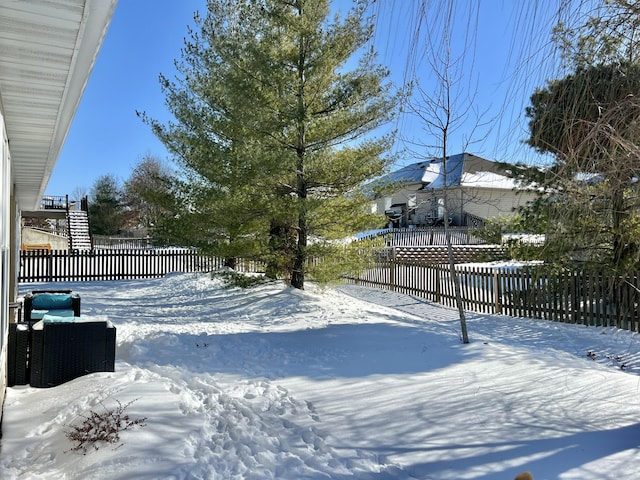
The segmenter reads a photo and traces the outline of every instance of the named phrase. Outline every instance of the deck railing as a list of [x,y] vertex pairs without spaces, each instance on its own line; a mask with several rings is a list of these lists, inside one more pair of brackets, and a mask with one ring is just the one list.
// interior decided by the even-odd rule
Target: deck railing
[[[376,238],[383,238],[387,246],[391,247],[406,246],[420,246],[447,245],[447,240],[444,227],[420,227],[418,228],[407,228],[385,229],[377,231],[362,237],[362,239]],[[448,226],[449,236],[453,245],[478,245],[488,243],[478,235],[479,229],[472,226]]]

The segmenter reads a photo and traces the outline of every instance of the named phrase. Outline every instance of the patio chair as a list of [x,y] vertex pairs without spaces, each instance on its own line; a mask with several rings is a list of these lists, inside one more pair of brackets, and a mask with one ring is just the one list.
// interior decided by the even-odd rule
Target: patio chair
[[97,322],[89,321],[55,322],[51,323],[46,321],[38,321],[33,327],[31,332],[30,373],[30,383],[32,387],[53,387],[87,374],[97,372],[113,372],[115,364],[115,349],[116,329],[110,322],[102,321]]
[[30,332],[26,323],[10,323],[8,340],[7,385],[10,387],[17,385],[25,385],[29,383],[28,358]]
[[40,320],[46,315],[57,317],[80,317],[80,296],[70,290],[35,290],[24,295],[23,310],[23,317],[25,322],[33,323]]

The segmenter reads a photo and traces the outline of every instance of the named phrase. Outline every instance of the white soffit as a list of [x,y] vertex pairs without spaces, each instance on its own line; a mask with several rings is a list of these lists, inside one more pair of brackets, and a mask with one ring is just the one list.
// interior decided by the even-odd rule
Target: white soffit
[[37,208],[63,145],[116,6],[118,0],[0,0],[0,101],[9,142],[14,190],[19,207],[28,210]]

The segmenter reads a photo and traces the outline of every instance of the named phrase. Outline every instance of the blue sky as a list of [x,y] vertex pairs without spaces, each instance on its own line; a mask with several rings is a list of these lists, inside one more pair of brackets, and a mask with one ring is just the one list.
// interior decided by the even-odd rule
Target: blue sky
[[[112,174],[124,182],[138,162],[147,154],[163,159],[169,158],[163,146],[135,114],[136,110],[146,111],[151,117],[163,121],[170,119],[158,81],[160,72],[171,79],[175,72],[173,61],[179,58],[188,25],[193,25],[193,12],[206,10],[206,0],[120,0],[66,141],[47,188],[47,195],[88,193],[98,176]],[[534,86],[542,83],[543,77],[534,57],[524,64],[520,59],[536,45],[530,41],[523,47],[518,44],[518,27],[529,23],[512,3],[504,0],[471,0],[454,4],[480,5],[469,18],[466,10],[457,13],[460,19],[453,34],[453,50],[467,48],[461,84],[476,92],[473,101],[479,111],[488,113],[481,119],[490,123],[474,132],[482,141],[469,146],[466,150],[495,160],[532,162],[529,152],[521,147],[524,105]],[[409,57],[417,63],[420,81],[428,91],[436,80],[428,63],[408,54],[415,21],[409,2],[384,0],[380,7],[375,39],[380,61],[391,68],[392,80],[398,85],[404,81]],[[402,138],[412,139],[424,144],[432,144],[422,125],[415,118],[405,117],[397,125]],[[463,150],[464,139],[478,121],[474,119],[471,124],[463,124],[450,138],[450,155]],[[469,30],[477,31],[477,40],[469,56],[470,45],[460,41]],[[409,151],[400,157],[399,165],[421,160]],[[432,25],[438,24],[440,12],[431,12]],[[405,152],[406,145],[399,142],[395,152]],[[545,35],[537,35],[537,41],[546,42]],[[422,148],[422,154],[433,154],[432,150]],[[468,27],[470,17],[477,29]],[[349,4],[349,0],[339,0],[336,4]],[[512,76],[516,67],[521,69],[517,76]],[[549,21],[542,18],[540,22],[549,26]]]
[[109,173],[123,180],[128,178],[132,169],[147,152],[164,159],[168,156],[163,146],[136,115],[136,110],[145,110],[156,119],[169,118],[158,81],[159,73],[170,74],[174,71],[173,60],[179,57],[188,25],[193,23],[193,11],[205,9],[206,0],[156,0],[152,2],[140,0],[120,0],[61,153],[47,188],[47,193],[53,195],[73,194],[76,189],[90,190],[96,178]]

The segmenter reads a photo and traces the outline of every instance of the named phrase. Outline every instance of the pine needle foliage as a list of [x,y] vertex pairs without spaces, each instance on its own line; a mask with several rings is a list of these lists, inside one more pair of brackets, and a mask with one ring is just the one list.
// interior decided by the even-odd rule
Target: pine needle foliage
[[140,114],[181,165],[184,180],[176,185],[176,214],[173,220],[183,236],[189,236],[192,242],[218,256],[263,259],[270,263],[269,273],[285,277],[295,288],[304,288],[305,275],[311,273],[308,260],[312,241],[314,253],[328,259],[334,249],[332,242],[349,236],[361,229],[379,226],[380,218],[366,213],[367,197],[358,191],[363,182],[385,173],[390,161],[391,135],[373,136],[393,118],[399,98],[388,81],[388,71],[376,63],[375,52],[369,48],[374,22],[367,14],[370,1],[357,1],[347,13],[331,15],[328,0],[210,0],[205,16],[195,15],[196,27],[190,31],[177,65],[181,74],[174,81],[161,76],[161,84],[175,121],[164,124]]
[[638,179],[640,175],[640,61],[636,31],[640,25],[640,10],[635,3],[624,0],[610,0],[582,25],[571,29],[561,24],[556,30],[556,38],[572,71],[563,78],[552,80],[534,92],[526,112],[529,119],[530,135],[527,143],[538,151],[552,154],[555,162],[545,173],[541,186],[545,187],[547,198],[542,199],[522,216],[529,225],[543,226],[549,241],[543,254],[545,259],[561,263],[576,263],[616,273],[633,271],[640,267],[640,200]]

